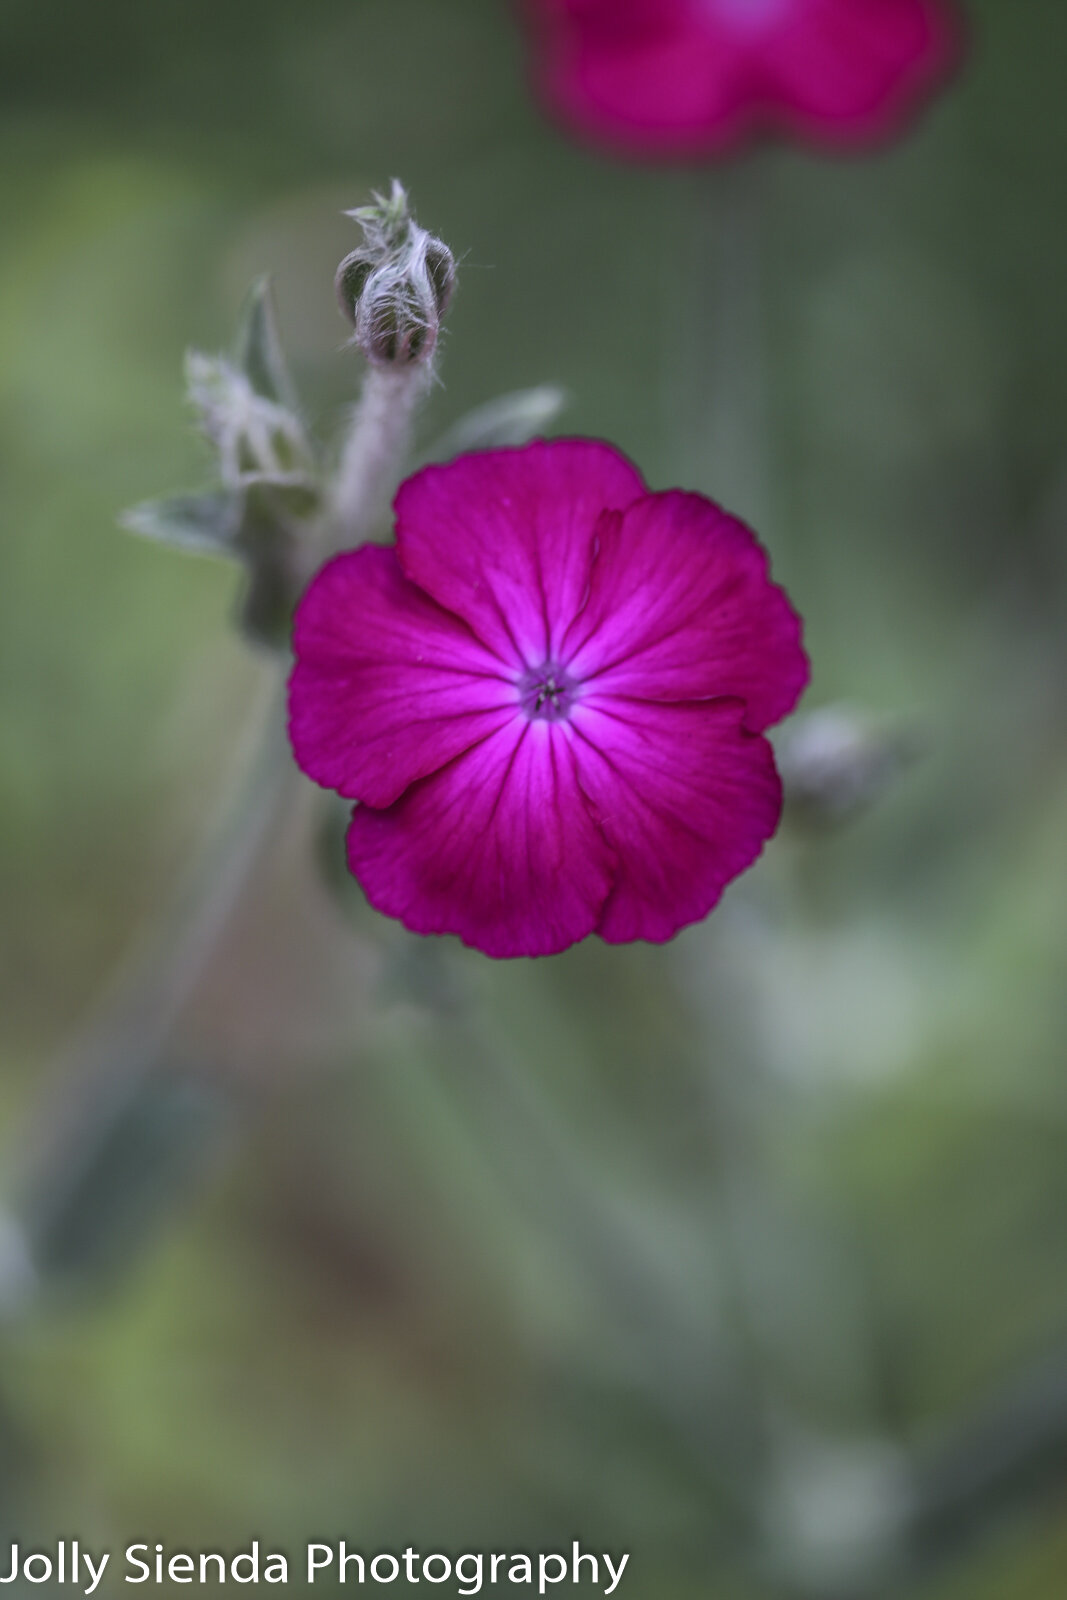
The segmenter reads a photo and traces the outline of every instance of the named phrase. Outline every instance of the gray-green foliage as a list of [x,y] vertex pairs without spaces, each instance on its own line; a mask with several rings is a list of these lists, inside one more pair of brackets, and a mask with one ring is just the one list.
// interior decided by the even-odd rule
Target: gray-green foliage
[[297,410],[295,391],[285,363],[266,278],[253,284],[242,316],[234,359],[190,352],[186,360],[187,397],[213,450],[221,489],[143,502],[124,513],[122,522],[129,530],[183,551],[227,557],[241,562],[249,573],[241,620],[250,638],[275,646],[284,644],[299,588],[301,550],[320,507],[319,473],[315,453]]

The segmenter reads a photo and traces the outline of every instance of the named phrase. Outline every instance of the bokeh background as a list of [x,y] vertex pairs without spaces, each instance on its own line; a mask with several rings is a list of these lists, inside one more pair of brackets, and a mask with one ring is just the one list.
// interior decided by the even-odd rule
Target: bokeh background
[[[78,1537],[93,1550],[162,1539],[169,1549],[286,1550],[298,1593],[305,1542],[345,1538],[353,1549],[628,1550],[631,1600],[892,1595],[1057,1600],[1067,1584],[1067,678],[1067,318],[1064,314],[1067,15],[1060,0],[975,0],[967,71],[903,142],[870,161],[829,161],[776,149],[727,172],[615,165],[572,145],[537,114],[511,9],[497,0],[5,0],[0,11],[0,1100],[6,1215],[0,1233],[0,1550]],[[700,488],[755,520],[809,628],[812,709],[844,702],[913,752],[873,804],[841,828],[794,820],[708,923],[662,949],[585,946],[553,960],[504,964],[404,935],[336,886],[337,820],[295,773],[234,787],[244,751],[270,735],[276,669],[234,632],[235,572],[140,542],[115,525],[125,505],[204,480],[209,462],[180,400],[183,350],[227,345],[248,281],[272,273],[284,338],[314,427],[329,438],[360,383],[330,285],[354,229],[339,214],[396,174],[463,263],[425,440],[498,393],[552,381],[571,396],[559,428],[613,439],[656,485]]]

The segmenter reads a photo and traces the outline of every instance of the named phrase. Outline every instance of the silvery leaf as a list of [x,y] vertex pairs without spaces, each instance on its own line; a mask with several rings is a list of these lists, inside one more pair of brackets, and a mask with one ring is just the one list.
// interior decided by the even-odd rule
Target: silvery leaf
[[432,444],[423,458],[427,462],[448,460],[456,455],[471,451],[522,445],[543,433],[552,423],[567,403],[567,392],[557,385],[548,384],[504,395],[466,414]]
[[246,376],[255,392],[285,408],[295,412],[297,408],[297,397],[283,352],[268,278],[260,277],[252,284],[243,310],[236,343],[236,363]]
[[123,513],[119,521],[128,530],[173,547],[191,552],[227,556],[236,556],[235,542],[240,531],[243,513],[242,495],[231,491],[216,491],[197,494],[183,494],[141,503]]

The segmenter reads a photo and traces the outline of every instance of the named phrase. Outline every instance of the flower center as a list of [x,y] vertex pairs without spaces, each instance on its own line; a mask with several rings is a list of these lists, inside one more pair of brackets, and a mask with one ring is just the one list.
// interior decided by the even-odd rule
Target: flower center
[[537,668],[528,670],[519,681],[520,705],[525,715],[531,719],[558,721],[567,717],[574,702],[577,686],[574,679],[556,663],[548,662]]

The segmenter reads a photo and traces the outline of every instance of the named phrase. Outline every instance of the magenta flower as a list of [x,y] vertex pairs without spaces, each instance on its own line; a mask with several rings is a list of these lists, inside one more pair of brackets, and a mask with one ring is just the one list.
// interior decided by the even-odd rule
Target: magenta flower
[[782,795],[771,749],[761,733],[793,708],[809,676],[797,615],[768,576],[766,556],[747,527],[699,495],[649,492],[634,466],[606,443],[561,439],[465,457],[414,475],[398,491],[396,549],[370,545],[334,557],[313,580],[296,613],[289,730],[297,762],[317,782],[357,801],[347,836],[348,865],[374,906],[420,934],[452,933],[494,957],[555,953],[595,932],[609,942],[662,941],[709,912],[730,880],[753,863],[778,823]]
[[825,148],[845,149],[867,145],[889,136],[950,70],[958,54],[959,32],[950,0],[523,0],[541,49],[537,80],[551,108],[582,135],[623,153],[656,158],[699,158],[717,155],[752,134],[780,134]]

